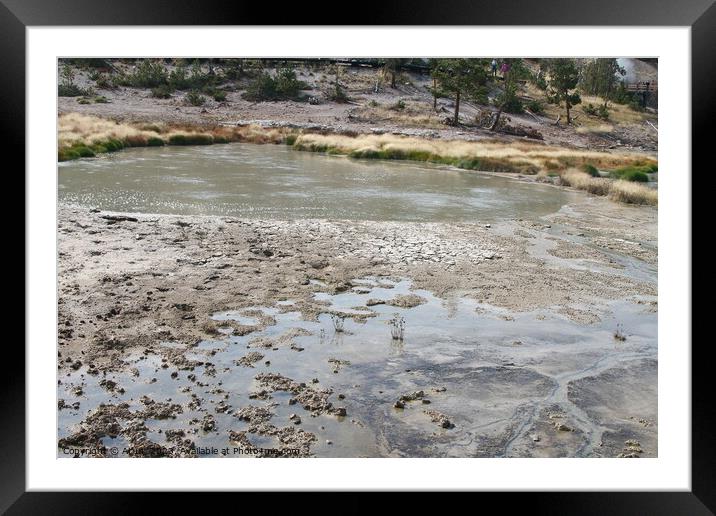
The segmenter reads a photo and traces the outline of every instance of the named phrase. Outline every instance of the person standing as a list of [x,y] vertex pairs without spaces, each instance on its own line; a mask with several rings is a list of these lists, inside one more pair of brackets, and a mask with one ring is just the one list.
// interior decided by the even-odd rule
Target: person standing
[[500,70],[502,74],[503,79],[506,79],[508,73],[510,69],[510,65],[505,61],[503,61]]
[[493,59],[491,62],[491,68],[492,76],[495,77],[497,76],[497,71],[498,65],[497,60],[493,58]]

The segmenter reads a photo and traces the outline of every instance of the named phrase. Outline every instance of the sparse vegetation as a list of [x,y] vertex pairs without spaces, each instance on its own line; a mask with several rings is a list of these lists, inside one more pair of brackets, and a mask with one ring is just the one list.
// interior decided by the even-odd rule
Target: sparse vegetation
[[70,64],[64,64],[60,73],[60,80],[58,86],[58,96],[63,97],[76,97],[90,95],[90,91],[82,88],[75,84],[75,74],[74,70]]
[[391,109],[397,111],[401,111],[405,110],[406,106],[406,104],[404,100],[403,99],[399,99],[392,107],[391,105]]
[[279,68],[273,76],[266,72],[262,72],[259,76],[250,83],[246,91],[243,95],[243,98],[253,101],[300,100],[300,91],[306,89],[307,85],[303,82],[298,80],[295,71],[291,68]]
[[331,318],[334,329],[336,333],[340,333],[344,332],[344,326],[346,317],[344,316],[340,316],[332,313]]
[[206,101],[206,97],[205,97],[196,90],[192,90],[185,96],[187,103],[193,106],[199,106],[203,105]]
[[403,341],[404,339],[405,321],[403,317],[397,314],[395,314],[393,318],[389,321],[391,333],[391,336],[393,340]]
[[163,84],[152,89],[151,92],[152,97],[157,98],[165,99],[170,98],[173,91],[171,87],[167,84]]
[[625,341],[627,338],[625,333],[624,332],[623,324],[621,323],[617,323],[617,327],[613,335],[614,335],[614,339],[618,341]]
[[609,120],[609,111],[606,105],[602,104],[595,106],[590,102],[582,107],[585,114],[599,118],[603,120]]

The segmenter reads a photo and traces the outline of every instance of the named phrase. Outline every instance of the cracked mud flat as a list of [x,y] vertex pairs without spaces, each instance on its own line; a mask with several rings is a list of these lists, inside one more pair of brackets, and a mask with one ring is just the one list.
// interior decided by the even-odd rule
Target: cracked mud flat
[[[550,216],[491,223],[392,223],[314,220],[268,221],[209,216],[119,215],[61,203],[58,212],[58,456],[113,456],[111,449],[120,449],[119,456],[220,457],[227,446],[231,457],[317,456],[326,457],[657,457],[657,272],[656,209],[618,206],[605,199],[585,196]],[[402,318],[405,339],[393,340],[390,329]],[[613,338],[619,324],[627,340]]]

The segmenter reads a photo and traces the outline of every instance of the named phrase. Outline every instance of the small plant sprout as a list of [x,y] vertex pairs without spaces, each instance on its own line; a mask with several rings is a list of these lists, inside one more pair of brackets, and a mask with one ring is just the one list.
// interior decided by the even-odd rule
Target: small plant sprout
[[397,314],[396,313],[392,319],[389,322],[391,326],[391,336],[393,340],[397,340],[402,341],[404,337],[405,321],[403,317]]
[[618,341],[625,341],[627,338],[622,323],[617,323],[617,327],[614,333],[614,339]]
[[333,314],[331,317],[333,323],[334,329],[336,333],[342,333],[344,330],[345,316],[340,316]]

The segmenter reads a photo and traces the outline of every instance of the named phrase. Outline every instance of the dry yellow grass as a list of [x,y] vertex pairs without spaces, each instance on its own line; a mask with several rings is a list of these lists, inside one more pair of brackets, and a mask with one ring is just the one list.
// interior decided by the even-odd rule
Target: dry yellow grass
[[352,116],[358,120],[372,123],[387,122],[395,123],[405,127],[438,128],[444,127],[442,117],[435,113],[432,109],[432,105],[426,102],[404,101],[404,109],[395,109],[395,106],[384,104],[380,104],[374,105],[368,104],[358,107],[352,112]]
[[622,153],[612,153],[555,147],[526,143],[509,143],[489,141],[431,140],[385,134],[381,135],[361,135],[354,137],[341,135],[301,134],[296,141],[296,147],[307,150],[328,150],[339,153],[348,154],[358,151],[363,152],[399,151],[407,155],[426,154],[448,158],[463,159],[482,159],[497,160],[514,164],[529,164],[539,169],[565,169],[569,167],[589,163],[599,168],[612,168],[630,164],[655,161],[638,154]]
[[576,132],[580,134],[606,134],[610,133],[614,130],[614,126],[609,124],[597,124],[599,125],[581,126],[576,128]]
[[60,148],[67,147],[77,143],[88,145],[112,139],[123,140],[156,137],[156,132],[145,130],[126,124],[91,116],[75,113],[60,115],[58,122],[58,144]]
[[569,169],[561,174],[561,183],[566,186],[570,186],[597,195],[606,195],[609,193],[611,180],[604,178],[593,177],[586,173],[577,170]]
[[654,205],[658,205],[658,191],[642,184],[621,180],[617,180],[611,184],[609,195],[610,198],[617,201],[628,203]]
[[127,146],[147,146],[150,139],[160,139],[165,143],[170,143],[172,137],[180,136],[189,137],[204,137],[216,142],[229,141],[242,141],[256,143],[283,143],[292,130],[281,128],[267,129],[252,125],[239,127],[207,126],[200,127],[180,124],[169,125],[161,123],[157,124],[131,124],[75,113],[61,114],[58,119],[58,146],[60,150],[81,144],[89,146],[112,140],[119,140]]
[[605,178],[593,177],[579,170],[570,169],[560,174],[560,180],[562,185],[571,187],[601,196],[608,195],[610,199],[621,202],[635,204],[658,205],[658,191],[640,183],[621,180],[612,180]]

